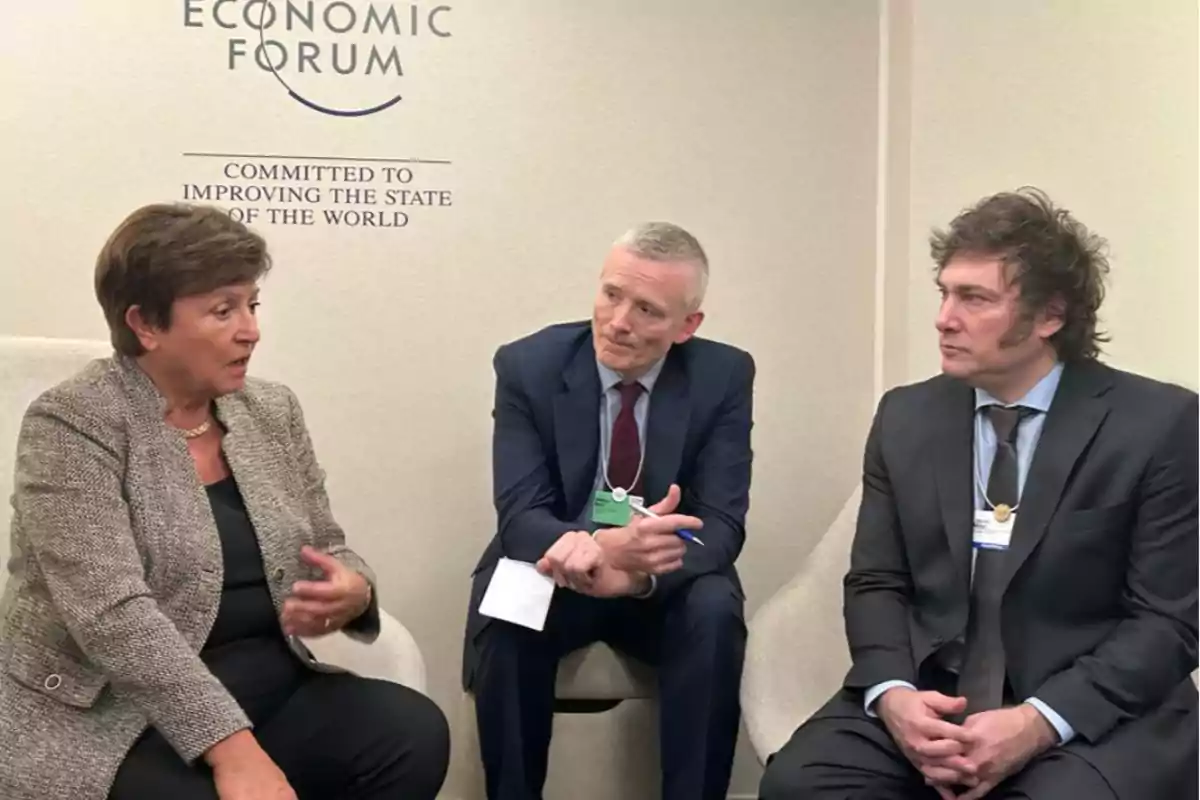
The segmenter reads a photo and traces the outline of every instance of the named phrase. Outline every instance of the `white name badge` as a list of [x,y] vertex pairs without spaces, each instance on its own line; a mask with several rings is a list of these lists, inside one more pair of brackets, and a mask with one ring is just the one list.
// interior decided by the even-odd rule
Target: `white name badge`
[[624,503],[627,498],[633,504],[644,506],[644,498],[636,495],[631,495],[623,488],[618,487],[612,490],[612,499],[619,503]]
[[975,548],[995,550],[1006,550],[1010,545],[1013,527],[1016,517],[1015,511],[1008,513],[1003,521],[998,520],[994,511],[990,510],[975,511],[973,530],[973,544]]

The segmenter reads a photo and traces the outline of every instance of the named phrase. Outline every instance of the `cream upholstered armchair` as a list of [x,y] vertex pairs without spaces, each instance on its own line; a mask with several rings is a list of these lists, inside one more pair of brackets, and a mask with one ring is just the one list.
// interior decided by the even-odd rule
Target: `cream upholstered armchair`
[[842,580],[849,566],[849,553],[854,534],[861,491],[856,489],[802,565],[799,574],[763,605],[751,618],[741,693],[744,721],[752,744],[761,763],[787,743],[793,732],[838,690],[851,664],[844,632],[842,610]]
[[[660,783],[656,673],[651,667],[622,655],[600,642],[573,652],[560,661],[557,677],[554,729],[544,797],[569,797],[573,800],[651,800],[660,796]],[[462,719],[469,747],[460,753],[462,771],[471,775],[466,800],[484,799],[484,780],[475,724],[473,699],[467,694]]]
[[339,632],[314,639],[304,639],[305,645],[319,661],[337,666],[362,677],[380,679],[400,684],[419,692],[426,693],[426,668],[421,651],[411,633],[397,620],[381,608],[380,613],[381,631],[376,640],[370,644],[359,642]]
[[[634,659],[621,655],[604,644],[595,644],[570,654],[560,662],[556,688],[556,732],[545,790],[546,797],[571,797],[580,800],[621,797],[633,800],[658,798],[660,794],[656,674],[653,669]],[[580,780],[579,768],[582,763],[595,772],[597,780]]]
[[[43,392],[81,369],[93,359],[109,356],[112,351],[111,345],[104,341],[15,337],[0,337],[0,498],[0,564],[6,565],[10,554],[9,529],[16,443],[23,416],[29,404]],[[392,680],[424,693],[426,684],[426,671],[421,653],[411,634],[391,616],[381,611],[381,635],[372,645],[364,645],[340,633],[304,642],[318,659],[364,676]],[[0,574],[0,586],[8,577],[5,568]]]

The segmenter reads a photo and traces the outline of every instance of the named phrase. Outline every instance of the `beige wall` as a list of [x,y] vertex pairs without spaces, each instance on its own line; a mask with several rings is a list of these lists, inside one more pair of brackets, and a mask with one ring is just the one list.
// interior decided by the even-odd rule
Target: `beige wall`
[[[907,292],[889,297],[906,320],[907,336],[888,342],[887,360],[905,363],[904,381],[929,376],[939,368],[933,321],[937,305],[926,241],[932,225],[944,226],[963,207],[988,194],[1026,184],[1037,185],[1110,242],[1110,293],[1101,311],[1102,323],[1113,336],[1105,358],[1112,364],[1197,388],[1198,381],[1197,239],[1200,193],[1197,181],[1198,12],[1195,0],[1155,0],[1149,4],[1117,0],[1024,0],[1002,3],[965,3],[954,0],[915,0],[892,4],[911,17],[911,127],[897,135],[910,137],[910,204],[893,209],[908,218]],[[904,148],[891,152],[903,159]]]
[[[429,663],[432,694],[458,723],[461,638],[470,569],[493,529],[489,465],[492,352],[497,345],[543,324],[587,315],[601,259],[611,239],[637,220],[666,217],[692,229],[708,249],[714,268],[704,333],[747,347],[757,357],[756,460],[749,542],[740,563],[753,609],[786,580],[852,489],[871,407],[873,240],[875,194],[877,10],[874,2],[745,2],[453,3],[447,41],[414,40],[399,107],[355,121],[320,116],[288,100],[268,76],[225,68],[225,33],[182,27],[182,3],[74,2],[6,7],[0,29],[6,121],[0,142],[0,206],[6,263],[0,271],[0,335],[103,336],[104,326],[91,294],[91,264],[104,237],[125,213],[144,202],[181,197],[182,183],[216,180],[222,163],[181,157],[187,151],[436,158],[453,164],[416,167],[419,186],[453,191],[453,207],[422,212],[406,230],[355,231],[261,225],[278,263],[264,287],[264,341],[252,371],[290,383],[300,395],[329,479],[334,508],[353,541],[381,574],[383,605],[412,629]],[[757,764],[743,745],[733,791],[751,795],[757,786]]]

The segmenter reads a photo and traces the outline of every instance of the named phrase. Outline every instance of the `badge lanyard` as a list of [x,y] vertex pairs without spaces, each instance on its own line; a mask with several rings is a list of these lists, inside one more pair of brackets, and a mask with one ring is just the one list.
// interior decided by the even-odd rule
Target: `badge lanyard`
[[[611,443],[611,428],[609,406],[608,389],[602,395],[601,454],[602,479],[616,501],[623,502],[640,478],[644,464],[645,450],[645,444],[642,440],[643,436],[639,435],[639,463],[631,487],[613,487],[609,480],[608,473],[608,456]],[[635,404],[635,421],[636,425],[636,402]]]
[[[973,450],[973,471],[976,484],[987,508],[992,509],[998,521],[1002,522],[1019,508],[1019,502],[1011,507],[1001,503],[1001,508],[997,508],[988,497],[985,483],[983,482],[980,462],[981,446],[976,446]],[[981,416],[977,411],[975,417],[975,435],[976,443],[982,445],[982,429]],[[999,437],[997,437],[996,448],[1000,446]]]

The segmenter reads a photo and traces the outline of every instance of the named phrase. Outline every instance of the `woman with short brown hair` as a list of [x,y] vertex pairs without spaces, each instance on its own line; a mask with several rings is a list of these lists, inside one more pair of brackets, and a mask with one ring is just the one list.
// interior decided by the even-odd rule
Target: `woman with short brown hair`
[[446,720],[434,703],[413,690],[319,665],[298,638],[338,631],[369,641],[379,634],[379,614],[372,571],[349,547],[333,516],[299,404],[289,388],[245,375],[258,339],[258,283],[272,264],[263,239],[216,208],[153,204],[131,214],[109,238],[96,264],[96,290],[117,351],[39,397],[26,413],[18,444],[10,570],[0,616],[0,795],[9,800],[140,798],[255,800],[302,798],[434,798],[445,776],[449,747]]

